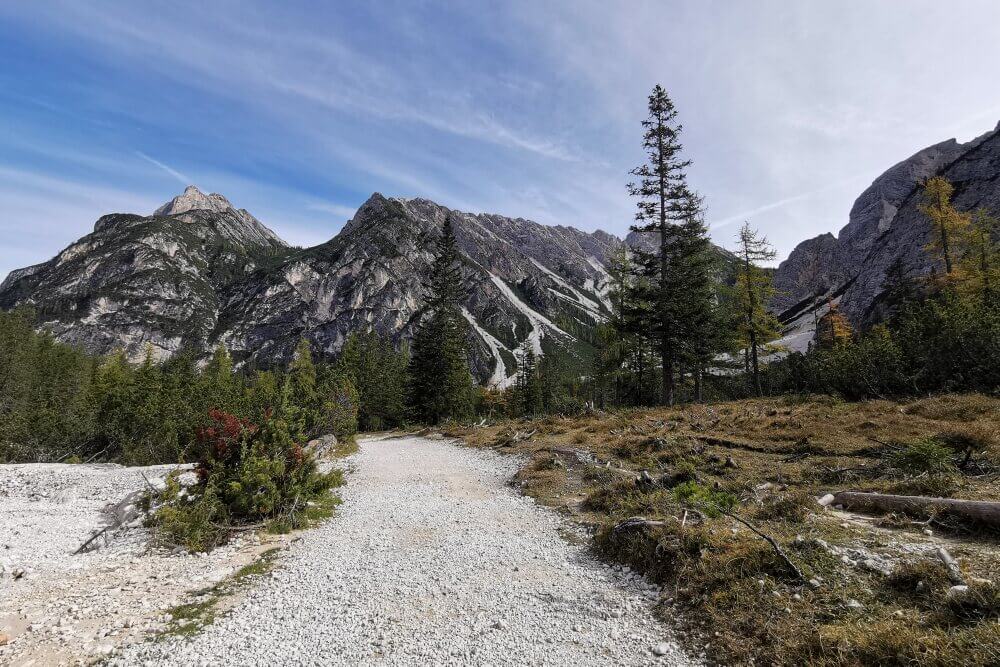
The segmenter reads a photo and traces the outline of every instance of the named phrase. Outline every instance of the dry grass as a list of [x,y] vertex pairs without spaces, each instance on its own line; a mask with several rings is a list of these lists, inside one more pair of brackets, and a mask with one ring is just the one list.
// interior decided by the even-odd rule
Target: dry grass
[[[1000,400],[978,395],[936,397],[905,404],[891,402],[847,403],[831,399],[773,399],[535,420],[451,432],[471,444],[529,457],[516,481],[524,492],[594,528],[596,549],[607,558],[633,566],[665,586],[667,597],[696,645],[708,644],[710,657],[721,663],[852,665],[868,664],[931,665],[1000,664],[996,587],[977,583],[962,600],[948,598],[944,567],[924,554],[932,552],[939,538],[924,535],[925,525],[903,516],[869,520],[820,508],[814,498],[827,492],[849,489],[924,493],[983,499],[1000,497],[995,435],[1000,432]],[[1000,568],[1000,550],[988,535],[952,535],[947,543],[969,577],[995,577]],[[774,539],[813,585],[797,579],[768,543],[728,516],[691,511],[690,489],[737,499],[734,511]],[[656,529],[612,530],[620,521],[634,515],[664,522]],[[647,470],[653,482],[636,484],[636,472]],[[958,469],[965,452],[972,450],[972,465]],[[533,432],[530,438],[513,442],[510,434]],[[890,577],[883,573],[886,564],[897,567]]]

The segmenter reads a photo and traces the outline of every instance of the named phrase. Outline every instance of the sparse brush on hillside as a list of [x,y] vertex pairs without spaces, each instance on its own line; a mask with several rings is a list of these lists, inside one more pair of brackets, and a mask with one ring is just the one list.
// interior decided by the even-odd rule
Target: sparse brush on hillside
[[[988,455],[991,434],[1000,432],[1000,399],[972,394],[940,396],[907,403],[884,401],[851,403],[832,397],[788,397],[691,406],[589,414],[571,418],[554,417],[453,431],[471,443],[528,458],[516,481],[524,492],[594,528],[596,550],[611,561],[627,564],[663,586],[664,611],[690,635],[694,646],[709,646],[710,659],[722,664],[829,665],[988,665],[1000,662],[1000,618],[996,613],[996,572],[1000,571],[1000,556],[989,533],[946,516],[889,516],[866,521],[820,506],[816,498],[839,489],[948,495],[960,489],[962,498],[991,501],[998,497],[997,462]],[[935,554],[942,531],[952,537],[947,546],[959,560],[969,591],[952,591],[949,571]],[[966,439],[945,435],[966,430],[970,421],[980,427],[968,436],[976,453],[964,469]]]

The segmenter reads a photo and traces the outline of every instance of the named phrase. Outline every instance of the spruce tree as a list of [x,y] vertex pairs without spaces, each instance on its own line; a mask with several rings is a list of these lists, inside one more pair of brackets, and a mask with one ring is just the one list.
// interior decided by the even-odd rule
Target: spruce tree
[[608,393],[611,389],[614,404],[620,403],[622,392],[622,382],[628,355],[628,333],[625,314],[631,294],[631,266],[626,246],[622,245],[610,256],[608,265],[609,283],[609,300],[611,307],[611,314],[607,320],[598,324],[596,328],[596,352],[593,363],[593,375],[595,387],[595,399],[598,407],[604,408],[608,399]]
[[670,276],[671,299],[679,335],[678,345],[680,361],[690,370],[695,386],[695,400],[702,400],[702,376],[716,354],[731,347],[719,308],[717,272],[717,261],[702,217],[696,214],[689,217],[675,227],[672,245]]
[[311,346],[304,337],[298,344],[284,380],[282,396],[281,414],[277,416],[286,422],[294,438],[304,438],[311,435],[316,435],[313,430],[319,418],[319,397],[317,393],[317,370],[312,358]]
[[677,260],[678,254],[683,252],[684,241],[678,238],[676,223],[696,218],[701,210],[701,199],[688,188],[685,171],[691,162],[681,157],[682,146],[679,139],[682,128],[677,121],[677,111],[665,90],[657,84],[648,99],[648,117],[641,123],[645,129],[643,143],[648,161],[631,172],[638,180],[628,185],[630,194],[637,198],[636,224],[631,227],[634,232],[654,234],[657,246],[655,251],[636,250],[642,271],[649,280],[651,312],[647,327],[658,348],[661,367],[661,404],[674,403],[674,372],[679,353],[678,346],[684,335],[682,330],[684,306],[678,302],[685,276]]
[[469,369],[467,346],[467,322],[462,314],[460,301],[464,291],[461,274],[461,262],[450,216],[445,219],[441,235],[435,240],[435,257],[428,282],[425,286],[425,301],[413,340],[409,372],[409,405],[414,419],[421,422],[437,424],[447,419],[464,419],[472,414],[472,381]]
[[408,353],[405,347],[397,352],[390,341],[381,337],[372,329],[363,334],[355,332],[348,337],[332,370],[349,378],[357,390],[360,402],[358,420],[362,430],[375,431],[396,426],[403,421],[405,409],[405,379],[408,360]]
[[530,416],[540,413],[543,407],[543,400],[542,385],[539,375],[538,361],[530,342],[526,339],[518,352],[518,369],[515,383],[519,415]]

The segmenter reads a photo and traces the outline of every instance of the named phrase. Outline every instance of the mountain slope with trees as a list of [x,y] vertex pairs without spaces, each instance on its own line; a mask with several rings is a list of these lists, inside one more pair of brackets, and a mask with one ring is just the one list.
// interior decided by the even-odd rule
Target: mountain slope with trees
[[927,275],[939,264],[923,251],[932,233],[931,223],[921,210],[923,182],[934,176],[944,177],[955,187],[954,202],[959,210],[970,211],[981,208],[1000,211],[1000,190],[995,183],[1000,170],[1000,131],[999,127],[962,145],[952,139],[922,150],[883,173],[859,196],[851,210],[849,220],[836,237],[827,234],[801,242],[775,272],[776,295],[771,308],[786,322],[823,307],[828,299],[837,299],[843,312],[855,326],[868,326],[883,320],[888,314],[885,301],[890,292],[888,285],[902,273],[909,277]]
[[423,199],[391,199],[375,193],[332,240],[310,249],[290,248],[246,211],[234,209],[222,195],[205,195],[192,186],[151,216],[115,214],[100,218],[93,231],[46,263],[12,272],[0,287],[0,309],[29,304],[39,316],[39,323],[60,341],[82,345],[89,353],[104,354],[121,347],[130,361],[141,362],[149,345],[158,360],[187,348],[205,357],[220,343],[228,347],[237,363],[271,364],[289,361],[300,338],[308,338],[318,355],[333,357],[352,333],[370,328],[398,344],[412,339],[422,299],[421,277],[428,274],[434,256],[431,251],[445,217],[453,220],[465,293],[461,303],[470,326],[471,369],[479,381],[506,386],[514,381],[516,349],[528,339],[538,352],[565,356],[582,368],[589,364],[594,326],[606,315],[607,260],[622,241],[601,231],[590,233],[495,215],[456,212]]

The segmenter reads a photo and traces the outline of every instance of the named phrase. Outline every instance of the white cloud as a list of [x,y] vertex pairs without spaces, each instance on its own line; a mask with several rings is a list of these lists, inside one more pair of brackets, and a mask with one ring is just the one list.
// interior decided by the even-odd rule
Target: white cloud
[[[207,3],[190,22],[192,5],[179,0],[153,14],[127,2],[110,2],[99,8],[82,3],[0,4],[0,15],[27,18],[38,30],[56,30],[54,43],[77,43],[178,95],[179,105],[208,111],[154,127],[163,143],[191,148],[182,165],[232,199],[246,198],[245,206],[282,233],[327,239],[336,231],[330,217],[350,218],[349,205],[323,200],[327,193],[382,191],[387,195],[422,196],[462,210],[491,211],[624,234],[634,207],[624,192],[628,169],[641,160],[640,137],[645,98],[654,83],[664,83],[679,106],[693,186],[705,195],[713,231],[750,218],[785,254],[797,241],[844,225],[853,200],[873,177],[918,150],[956,134],[965,139],[992,126],[1000,108],[988,81],[1000,51],[994,32],[999,10],[992,3],[911,1],[903,13],[896,4],[763,1],[754,4],[634,2],[620,6],[594,0],[515,1],[471,10],[455,4],[428,13],[438,21],[422,22],[424,5],[365,4],[357,11],[296,10],[264,4]],[[136,154],[179,181],[191,182],[183,173],[155,158],[180,153],[137,140],[146,152]],[[144,124],[152,114],[140,104],[115,104],[114,123],[129,113]],[[252,119],[235,130],[224,124],[232,112]],[[108,89],[100,101],[126,92]],[[224,169],[255,175],[241,179]],[[270,173],[282,180],[266,188]]]
[[0,225],[0,276],[5,276],[10,270],[48,260],[59,250],[91,231],[92,224],[102,215],[113,212],[147,212],[156,207],[156,200],[139,193],[104,186],[88,182],[58,178],[15,167],[0,165],[0,196],[4,209]]

